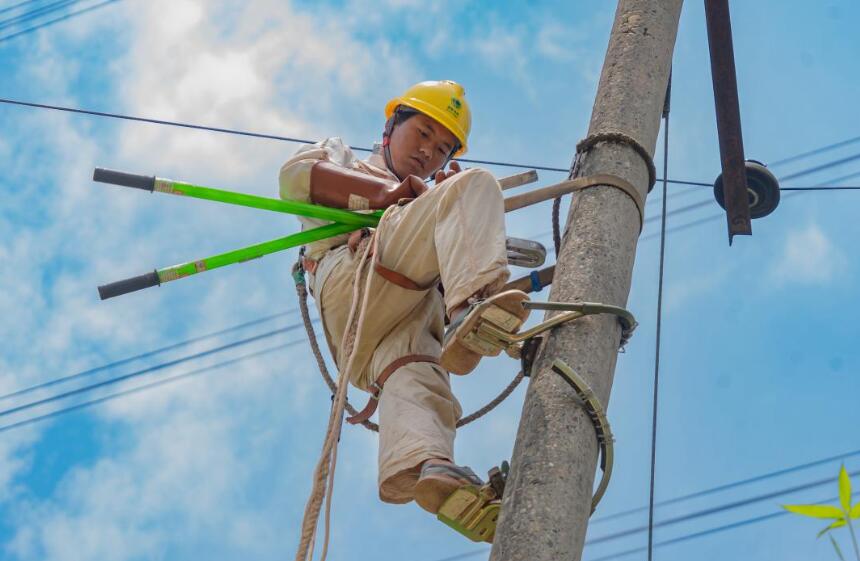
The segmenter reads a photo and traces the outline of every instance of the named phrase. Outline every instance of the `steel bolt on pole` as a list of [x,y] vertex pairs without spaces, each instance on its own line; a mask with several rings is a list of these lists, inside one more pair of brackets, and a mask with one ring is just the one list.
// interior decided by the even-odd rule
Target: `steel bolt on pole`
[[[594,316],[557,328],[548,338],[534,364],[522,414],[491,557],[492,561],[577,561],[581,558],[589,515],[598,451],[594,426],[566,383],[548,368],[554,359],[562,359],[587,381],[604,407],[608,403],[622,330],[615,316]],[[683,0],[619,0],[588,133],[620,132],[633,138],[652,154],[656,143],[681,8]],[[554,301],[590,301],[625,307],[629,293],[635,252],[640,228],[638,211],[630,196],[615,188],[599,185],[574,195],[558,260],[550,299]],[[648,188],[648,169],[640,154],[622,142],[599,142],[582,157],[578,175],[608,173],[623,177],[645,194]]]

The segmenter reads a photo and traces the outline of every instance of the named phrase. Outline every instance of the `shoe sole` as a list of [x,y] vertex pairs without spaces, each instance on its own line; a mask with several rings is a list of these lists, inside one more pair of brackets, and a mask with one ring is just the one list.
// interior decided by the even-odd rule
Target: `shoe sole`
[[414,492],[414,498],[417,504],[425,510],[433,514],[437,514],[445,500],[449,497],[459,488],[470,483],[448,476],[435,474],[426,476],[420,479],[416,485]]

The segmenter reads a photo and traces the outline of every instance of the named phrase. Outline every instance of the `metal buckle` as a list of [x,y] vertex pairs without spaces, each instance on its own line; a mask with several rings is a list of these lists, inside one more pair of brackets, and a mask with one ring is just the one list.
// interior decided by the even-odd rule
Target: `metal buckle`
[[536,268],[542,266],[546,259],[547,250],[543,245],[535,241],[524,239],[509,237],[506,240],[507,258],[509,264],[522,267],[531,268]]

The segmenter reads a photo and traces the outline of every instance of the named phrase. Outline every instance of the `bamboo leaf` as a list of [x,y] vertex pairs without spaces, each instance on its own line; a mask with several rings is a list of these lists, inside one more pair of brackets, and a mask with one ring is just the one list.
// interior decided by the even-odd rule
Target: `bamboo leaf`
[[838,556],[841,561],[845,561],[844,557],[842,553],[841,549],[838,544],[835,540],[831,534],[829,537],[832,544]]
[[783,505],[783,508],[793,513],[814,518],[825,519],[840,519],[844,516],[844,512],[837,507],[828,505]]
[[831,530],[837,528],[842,527],[846,525],[846,521],[844,518],[834,522],[823,529],[818,533],[817,537],[819,538],[826,533]]
[[849,513],[850,518],[860,518],[860,502],[856,503]]
[[839,495],[842,508],[847,514],[851,509],[851,484],[849,475],[843,464],[840,470],[839,477]]

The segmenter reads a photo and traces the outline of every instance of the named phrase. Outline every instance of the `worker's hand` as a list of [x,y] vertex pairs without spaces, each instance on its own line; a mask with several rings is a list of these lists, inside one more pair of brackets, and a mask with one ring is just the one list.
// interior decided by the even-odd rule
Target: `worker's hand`
[[435,177],[435,182],[437,185],[442,182],[451,177],[462,170],[460,164],[456,161],[451,161],[449,166],[449,170],[446,171],[442,169],[436,172]]
[[386,194],[386,207],[395,204],[402,199],[413,199],[418,197],[429,189],[424,181],[418,177],[413,175],[409,175],[399,184],[395,184],[394,188]]

